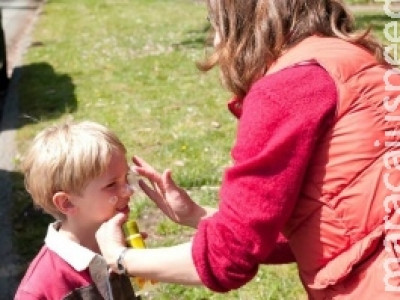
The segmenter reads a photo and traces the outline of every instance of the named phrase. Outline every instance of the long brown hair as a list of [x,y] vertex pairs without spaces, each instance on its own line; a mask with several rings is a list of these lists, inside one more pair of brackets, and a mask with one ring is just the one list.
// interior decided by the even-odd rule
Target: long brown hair
[[315,34],[331,37],[336,37],[362,46],[372,52],[380,62],[384,62],[382,46],[372,36],[369,29],[361,32],[355,30],[354,19],[341,0],[206,0],[208,7],[210,20],[220,39],[213,52],[205,61],[198,64],[199,69],[207,71],[219,64],[224,85],[237,96],[242,97],[247,93],[251,85],[265,73],[273,62],[285,51],[305,38]]

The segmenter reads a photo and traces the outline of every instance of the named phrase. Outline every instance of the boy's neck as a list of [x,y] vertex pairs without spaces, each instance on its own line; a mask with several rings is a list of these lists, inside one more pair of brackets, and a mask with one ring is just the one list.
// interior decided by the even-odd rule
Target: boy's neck
[[79,244],[84,247],[89,249],[96,253],[100,253],[98,245],[95,238],[95,232],[97,231],[98,227],[83,226],[75,224],[66,220],[61,222],[61,225],[59,229],[59,233],[62,234],[69,239]]

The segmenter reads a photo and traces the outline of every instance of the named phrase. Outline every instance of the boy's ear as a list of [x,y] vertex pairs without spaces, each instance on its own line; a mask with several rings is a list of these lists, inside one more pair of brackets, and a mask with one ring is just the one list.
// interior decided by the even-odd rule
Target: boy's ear
[[65,192],[61,191],[60,192],[56,192],[53,196],[53,202],[57,209],[62,213],[66,215],[70,215],[74,213],[76,209],[75,205],[71,202],[69,194]]

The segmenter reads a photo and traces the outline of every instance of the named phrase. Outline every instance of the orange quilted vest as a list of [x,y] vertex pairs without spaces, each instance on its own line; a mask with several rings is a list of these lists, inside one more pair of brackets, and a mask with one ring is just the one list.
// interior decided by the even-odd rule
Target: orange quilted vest
[[400,103],[400,73],[390,67],[378,64],[373,56],[362,48],[338,39],[313,36],[305,40],[287,52],[269,69],[268,74],[292,65],[309,61],[315,61],[329,73],[335,82],[338,92],[337,112],[333,126],[320,140],[311,160],[300,197],[290,220],[284,229],[297,261],[301,278],[311,299],[400,299],[400,261],[395,257],[400,256],[400,247],[389,240],[400,239],[395,233],[400,233],[400,208],[396,214],[395,210],[400,204],[400,165],[397,161],[400,156],[400,111],[397,107]]

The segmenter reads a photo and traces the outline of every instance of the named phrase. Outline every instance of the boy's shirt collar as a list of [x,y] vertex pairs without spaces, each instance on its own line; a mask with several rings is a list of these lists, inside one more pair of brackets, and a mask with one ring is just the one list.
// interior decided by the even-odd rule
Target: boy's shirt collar
[[102,256],[82,246],[59,233],[59,229],[61,225],[61,221],[57,221],[49,225],[45,241],[45,243],[48,248],[59,256],[70,265],[78,272],[84,271],[85,269],[89,269],[90,276],[103,298],[112,300],[113,298],[109,280],[109,274],[106,262]]
[[45,239],[45,243],[47,247],[58,255],[69,264],[78,272],[82,271],[88,268],[96,256],[102,257],[101,256],[90,250],[67,238],[63,235],[59,233],[58,229],[60,228],[61,224],[58,220],[56,222],[49,224],[47,234]]

